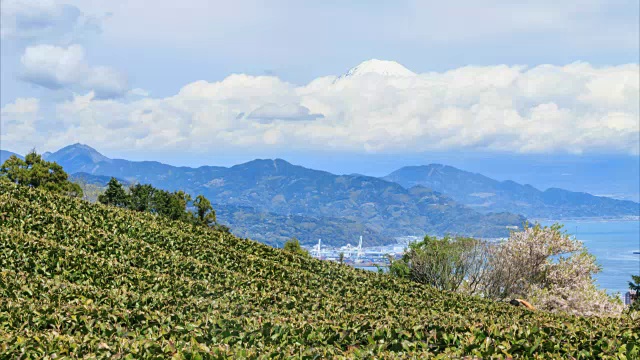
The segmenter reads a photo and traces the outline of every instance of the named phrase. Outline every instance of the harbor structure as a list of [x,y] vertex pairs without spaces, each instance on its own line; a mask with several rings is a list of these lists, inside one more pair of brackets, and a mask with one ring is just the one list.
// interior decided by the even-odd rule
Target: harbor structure
[[342,253],[342,262],[348,264],[359,267],[364,267],[381,266],[385,267],[389,265],[389,256],[398,257],[403,253],[406,246],[398,243],[382,246],[375,246],[367,247],[363,246],[363,237],[359,235],[357,245],[348,244],[344,246],[336,247],[323,244],[321,239],[318,240],[317,244],[306,248],[313,257],[324,260],[335,261],[340,261]]

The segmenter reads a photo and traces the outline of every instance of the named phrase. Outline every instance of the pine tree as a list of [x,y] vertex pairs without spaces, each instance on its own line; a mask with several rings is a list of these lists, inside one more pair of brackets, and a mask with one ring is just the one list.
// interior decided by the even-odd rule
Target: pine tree
[[112,177],[108,183],[106,191],[98,197],[98,201],[103,204],[121,207],[127,207],[130,201],[130,197],[126,192],[122,185],[116,178]]
[[197,219],[199,222],[210,226],[216,223],[216,215],[210,202],[207,198],[202,195],[198,195],[193,202],[193,204],[196,208]]
[[157,213],[154,205],[154,200],[155,194],[157,190],[149,184],[137,184],[130,186],[130,201],[128,207],[133,210],[145,212]]
[[0,176],[5,178],[14,183],[27,186],[44,188],[46,190],[75,197],[82,197],[82,190],[79,185],[68,180],[68,175],[58,163],[45,161],[41,156],[32,150],[23,160],[14,155],[5,161],[0,168]]

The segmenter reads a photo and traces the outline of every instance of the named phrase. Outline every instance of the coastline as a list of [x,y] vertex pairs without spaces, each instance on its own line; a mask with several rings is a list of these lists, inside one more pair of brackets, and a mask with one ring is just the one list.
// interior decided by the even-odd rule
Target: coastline
[[541,223],[545,222],[547,223],[554,222],[552,223],[575,222],[625,222],[640,221],[640,216],[624,216],[622,217],[570,217],[558,219],[559,218],[532,218],[527,220],[532,224],[537,222]]

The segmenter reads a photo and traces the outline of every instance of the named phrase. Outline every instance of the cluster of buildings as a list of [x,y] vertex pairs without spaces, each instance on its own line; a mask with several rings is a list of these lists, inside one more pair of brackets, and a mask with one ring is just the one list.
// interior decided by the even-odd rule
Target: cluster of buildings
[[361,236],[357,245],[348,244],[344,246],[338,247],[323,245],[320,239],[315,246],[306,248],[312,256],[321,260],[338,261],[360,267],[389,266],[389,256],[396,258],[401,257],[410,239],[406,239],[402,238],[395,244],[383,246],[363,247]]

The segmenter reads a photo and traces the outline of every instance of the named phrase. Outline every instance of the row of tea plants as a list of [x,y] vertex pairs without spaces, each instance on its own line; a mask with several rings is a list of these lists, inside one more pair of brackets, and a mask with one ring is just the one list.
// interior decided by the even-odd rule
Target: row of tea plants
[[142,213],[87,202],[0,181],[0,358],[59,358],[70,357],[158,358],[173,357],[193,359],[216,358],[492,358],[612,358],[631,359],[640,357],[640,325],[627,318],[615,319],[576,317],[524,310],[506,304],[439,290],[405,280],[301,256],[203,227]]

